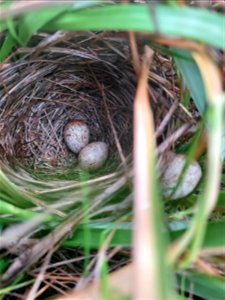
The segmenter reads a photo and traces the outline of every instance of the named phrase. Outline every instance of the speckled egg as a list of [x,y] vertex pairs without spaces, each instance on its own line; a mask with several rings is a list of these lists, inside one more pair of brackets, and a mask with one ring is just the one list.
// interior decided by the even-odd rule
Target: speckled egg
[[185,156],[181,154],[177,154],[170,152],[167,157],[166,168],[162,175],[160,180],[163,192],[164,198],[176,199],[185,197],[193,191],[197,185],[202,175],[201,168],[197,161],[193,161],[189,164],[181,182],[175,192],[173,194],[173,190],[176,186],[178,182],[179,178],[182,173],[186,160]]
[[107,159],[108,155],[108,147],[106,143],[102,142],[94,142],[89,144],[84,148],[83,148],[79,154],[78,161],[79,161],[79,165],[82,169],[87,170],[97,170],[103,166]]
[[64,139],[68,147],[71,151],[75,153],[79,153],[81,149],[85,147],[88,143],[90,134],[89,129],[85,122],[77,120],[75,120],[70,122],[65,126],[64,133]]

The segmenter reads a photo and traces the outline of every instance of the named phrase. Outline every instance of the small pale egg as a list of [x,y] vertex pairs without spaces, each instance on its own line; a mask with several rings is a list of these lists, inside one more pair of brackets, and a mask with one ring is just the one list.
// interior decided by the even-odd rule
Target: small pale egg
[[201,168],[197,161],[192,161],[187,168],[184,174],[183,178],[175,192],[173,194],[173,190],[176,186],[178,182],[179,178],[182,173],[186,160],[185,156],[181,154],[177,154],[170,152],[166,162],[165,161],[166,166],[165,170],[162,175],[160,180],[162,189],[163,189],[163,194],[165,198],[176,199],[185,197],[193,191],[197,185],[202,175]]
[[85,122],[77,120],[75,120],[70,122],[65,126],[64,133],[64,139],[68,147],[71,151],[75,153],[79,153],[81,149],[85,147],[88,144],[89,140],[90,132],[89,134],[89,129]]
[[80,167],[85,170],[96,170],[102,167],[104,164],[108,156],[108,147],[106,143],[102,142],[94,142],[89,144],[84,148],[83,148],[79,154],[78,160],[79,162]]

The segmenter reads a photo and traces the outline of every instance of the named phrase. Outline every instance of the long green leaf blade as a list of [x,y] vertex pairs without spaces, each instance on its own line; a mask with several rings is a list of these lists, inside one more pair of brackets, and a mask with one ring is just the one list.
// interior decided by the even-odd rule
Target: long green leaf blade
[[152,15],[149,6],[137,4],[123,5],[118,4],[103,7],[88,9],[73,11],[68,11],[45,26],[45,29],[50,31],[57,30],[129,30],[153,33],[157,32],[161,34],[177,38],[177,37],[191,39],[224,49],[225,45],[223,41],[223,36],[224,32],[223,27],[224,17],[218,13],[196,8],[184,7],[173,7],[162,5],[157,5],[155,8],[155,16]]
[[197,65],[190,52],[191,51],[180,49],[173,49],[174,53],[174,58],[177,65],[184,79],[186,85],[189,90],[197,108],[201,115],[205,114],[207,100],[204,86],[200,71]]
[[24,15],[21,20],[19,30],[19,38],[23,44],[24,45],[26,45],[34,33],[35,33],[47,23],[59,15],[69,7],[67,6],[61,5],[63,6],[55,6],[54,9],[50,8],[41,11],[37,18],[37,12],[35,11],[29,13]]
[[[101,245],[101,237],[102,233],[110,227],[115,229],[115,233],[111,241],[109,246],[112,247],[120,246],[127,247],[132,247],[132,233],[133,227],[131,223],[122,223],[116,225],[112,223],[103,224],[97,223],[91,223],[87,226],[89,226],[90,235],[89,246],[92,249],[98,249]],[[225,237],[223,233],[225,226],[224,220],[219,222],[215,222],[209,223],[206,230],[206,234],[204,238],[203,244],[203,248],[210,248],[225,247]],[[68,240],[64,242],[64,247],[85,247],[84,235],[85,229],[85,225],[80,225],[77,229],[75,233]],[[170,238],[171,242],[173,242],[184,234],[185,230],[184,229],[178,230],[170,232]]]
[[193,294],[201,297],[201,299],[212,300],[220,300],[224,299],[225,293],[225,280],[221,278],[211,277],[213,276],[208,276],[204,274],[191,274],[189,275],[178,275],[178,277],[177,277],[179,285],[184,281],[185,287],[184,285],[184,289],[188,292],[192,291],[190,292]]

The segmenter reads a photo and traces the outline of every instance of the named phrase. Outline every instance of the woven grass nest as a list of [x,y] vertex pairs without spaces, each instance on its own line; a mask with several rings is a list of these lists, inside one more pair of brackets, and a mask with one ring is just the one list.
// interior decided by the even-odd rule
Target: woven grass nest
[[[0,160],[9,162],[13,165],[29,170],[36,174],[42,172],[54,175],[63,172],[64,176],[68,170],[77,171],[77,157],[66,146],[63,135],[64,129],[67,123],[74,120],[82,120],[88,125],[90,132],[90,142],[97,141],[103,141],[108,144],[110,154],[103,173],[114,170],[119,163],[118,142],[125,157],[132,152],[133,104],[137,81],[137,77],[132,66],[130,50],[128,41],[124,38],[97,35],[92,33],[84,33],[71,36],[50,47],[42,46],[45,41],[41,35],[37,36],[33,39],[29,48],[19,50],[23,54],[22,58],[5,66],[0,71],[1,84],[0,89]],[[159,76],[160,72],[166,76],[174,76],[170,61],[156,55],[152,69],[153,99],[157,98],[159,103],[152,103],[157,127],[171,104],[171,99],[167,96],[167,101],[161,102],[163,91],[162,84],[168,87],[168,81]],[[154,70],[158,73],[154,77]]]
[[[130,214],[133,199],[132,184],[133,120],[133,106],[138,78],[133,67],[128,37],[114,33],[102,33],[86,32],[77,34],[62,34],[56,39],[58,33],[52,35],[40,34],[34,36],[28,47],[18,49],[14,57],[0,69],[0,160],[1,174],[6,200],[16,207],[22,208],[22,220],[29,218],[28,223],[22,224],[22,232],[10,240],[6,231],[6,238],[1,241],[2,246],[17,256],[5,273],[2,279],[4,285],[15,279],[15,275],[27,269],[36,263],[55,246],[60,245],[83,220],[84,216],[83,206],[84,188],[88,186],[89,199],[87,211],[93,222],[109,222],[117,220],[126,213]],[[193,123],[193,119],[179,104],[179,92],[176,76],[171,58],[156,52],[151,67],[149,78],[149,88],[151,105],[154,115],[158,154],[162,154],[176,142],[182,139]],[[90,141],[104,141],[109,147],[109,156],[104,167],[97,171],[89,174],[81,173],[77,161],[77,156],[68,149],[64,139],[64,127],[72,120],[82,120],[88,125],[90,132]],[[143,51],[144,42],[142,38],[138,42],[139,52]],[[31,233],[41,231],[40,236],[33,235],[32,239],[27,238],[27,233]],[[42,233],[42,221],[47,230]],[[44,219],[47,212],[50,219]],[[120,156],[125,156],[122,164]],[[17,216],[13,221],[18,222]]]

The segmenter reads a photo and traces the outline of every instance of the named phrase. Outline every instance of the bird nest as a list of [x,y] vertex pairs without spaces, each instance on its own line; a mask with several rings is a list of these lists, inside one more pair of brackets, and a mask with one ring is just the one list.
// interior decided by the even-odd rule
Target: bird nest
[[[0,68],[0,159],[2,190],[3,197],[13,205],[22,209],[23,215],[32,213],[32,219],[25,224],[25,233],[17,234],[13,241],[7,236],[2,239],[2,246],[18,256],[5,273],[2,279],[5,285],[15,278],[15,274],[24,271],[34,264],[54,246],[59,246],[83,220],[87,213],[94,222],[113,222],[131,210],[133,196],[132,189],[133,103],[136,91],[138,77],[133,67],[129,42],[126,36],[103,32],[99,33],[87,32],[78,34],[64,33],[57,38],[58,33],[51,35],[41,34],[35,35],[27,48],[19,48],[11,59]],[[149,74],[149,90],[151,105],[154,114],[155,130],[158,154],[169,148],[190,129],[191,118],[178,102],[180,91],[177,84],[176,76],[171,58],[156,52],[154,56]],[[103,141],[108,145],[109,156],[104,166],[98,171],[87,173],[80,172],[77,154],[70,151],[64,139],[64,131],[70,121],[82,121],[88,126],[90,133],[90,142]],[[49,219],[45,223],[46,232],[40,225],[48,213]],[[142,37],[138,43],[139,51],[142,52],[144,42]],[[27,239],[27,232],[31,233],[35,232],[34,240]],[[83,207],[85,201],[89,201],[85,213]],[[5,215],[7,222],[12,213]]]
[[[48,172],[55,174],[59,171],[77,170],[77,156],[69,150],[64,140],[64,129],[68,122],[75,120],[82,120],[88,125],[90,132],[90,142],[103,141],[109,146],[109,158],[103,172],[111,170],[119,163],[118,147],[125,157],[132,152],[133,102],[137,83],[136,75],[132,66],[130,50],[128,41],[124,38],[97,35],[92,33],[85,33],[66,38],[57,40],[57,46],[49,44],[48,38],[39,35],[33,38],[28,48],[19,49],[20,58],[3,66],[0,72],[0,160],[37,172]],[[168,102],[161,101],[161,106],[158,105],[163,93],[162,85],[168,85],[168,81],[162,77],[174,76],[170,60],[155,56],[151,78],[153,87],[152,92],[153,99],[157,98],[157,103],[152,103],[155,115],[156,128],[157,127],[171,104],[171,98],[167,94]],[[159,72],[165,75],[160,77]],[[154,74],[154,69],[158,74]]]

